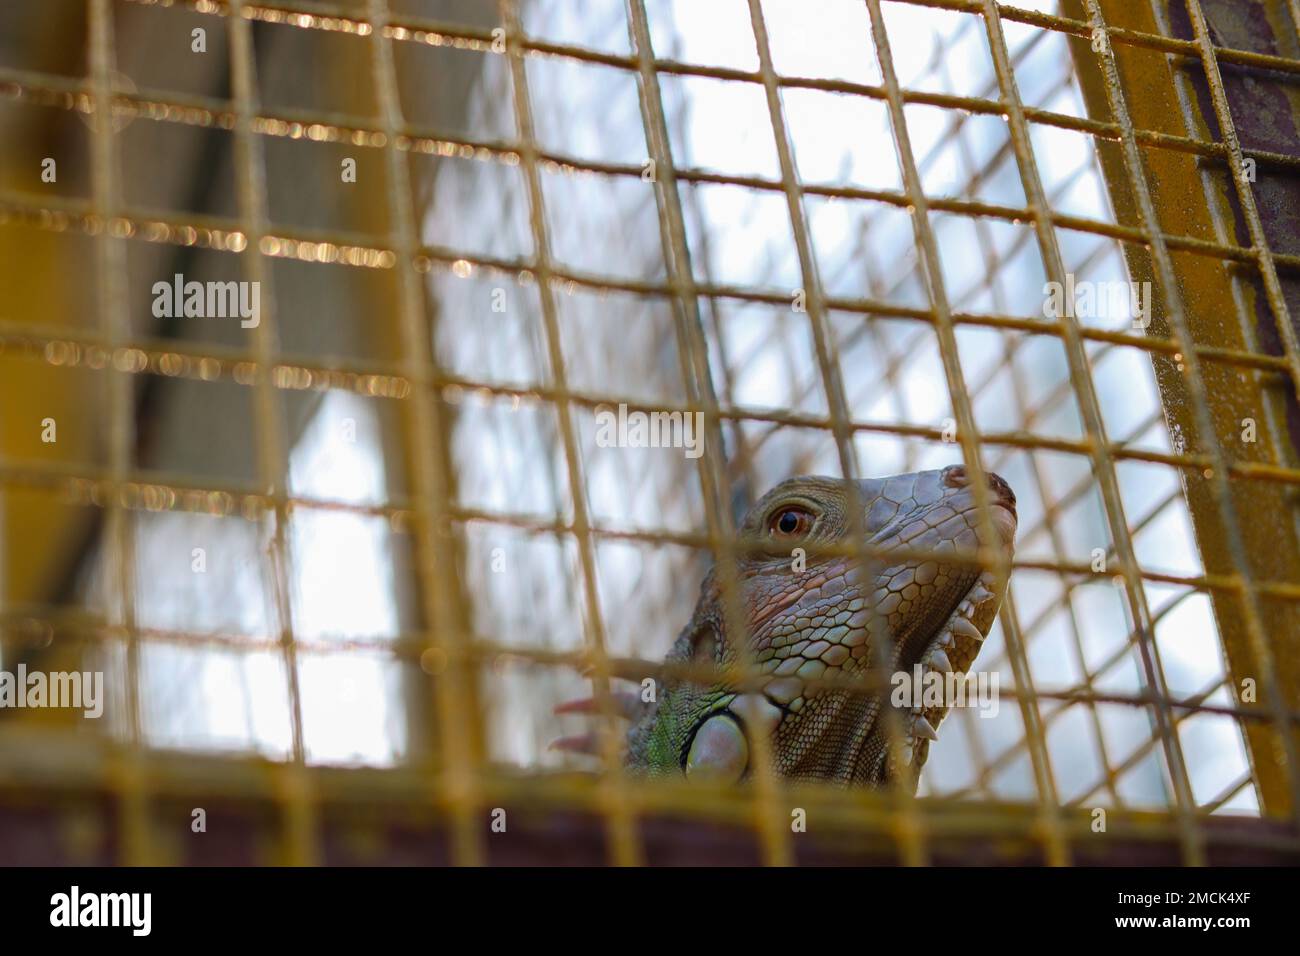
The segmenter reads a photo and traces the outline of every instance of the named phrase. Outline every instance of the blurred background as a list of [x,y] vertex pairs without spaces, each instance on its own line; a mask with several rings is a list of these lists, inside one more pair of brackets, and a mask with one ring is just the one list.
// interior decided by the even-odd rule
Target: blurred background
[[[171,751],[336,767],[424,767],[454,740],[491,772],[551,775],[600,766],[548,746],[587,723],[551,708],[591,692],[584,653],[599,636],[609,657],[660,660],[689,615],[711,556],[703,540],[711,507],[734,515],[790,474],[841,472],[826,396],[842,389],[859,475],[872,476],[955,464],[954,412],[871,23],[862,0],[763,0],[756,4],[776,76],[770,102],[748,0],[521,0],[517,5],[463,0],[252,4],[45,0],[0,9],[0,535],[0,668],[103,669],[110,698],[99,722],[55,712],[0,712],[0,721]],[[994,720],[959,708],[948,717],[922,776],[921,796],[1167,811],[1177,800],[1151,694],[1178,699],[1176,732],[1195,809],[1206,814],[1260,814],[1261,802],[1202,551],[1188,488],[1187,438],[1158,377],[1182,356],[1143,346],[1129,309],[1078,318],[1105,429],[1152,630],[1160,687],[1149,687],[1063,340],[1044,316],[1045,269],[1006,114],[967,103],[1003,97],[980,3],[879,3],[936,244],[984,465],[1007,478],[1019,497],[1018,569],[977,668],[998,671],[1005,698]],[[1115,121],[1076,66],[1089,41],[1051,26],[1055,0],[1025,1],[1000,24],[1046,198],[1065,270],[1079,281],[1128,283],[1136,250],[1105,177],[1119,146],[1087,125]],[[704,455],[726,482],[714,504],[696,462],[676,450],[597,447],[595,410],[622,401],[643,409],[697,407],[702,383],[724,411]],[[261,277],[262,326],[227,318],[155,318],[153,284]],[[441,607],[422,591],[420,539],[429,460],[434,463]],[[436,618],[459,653],[462,711],[449,729],[436,692],[450,665],[423,631]],[[814,321],[789,303],[817,277],[834,376],[819,364]],[[1291,467],[1284,411],[1249,454]],[[251,40],[251,98],[243,103],[234,20]],[[1272,368],[1224,371],[1258,400]],[[113,117],[95,107],[96,62],[112,77]],[[422,379],[432,390],[436,431],[413,409]],[[413,284],[403,263],[403,235],[417,243]],[[643,27],[654,57],[636,59]],[[1243,346],[1280,355],[1275,339]],[[1294,507],[1273,512],[1294,533]]]

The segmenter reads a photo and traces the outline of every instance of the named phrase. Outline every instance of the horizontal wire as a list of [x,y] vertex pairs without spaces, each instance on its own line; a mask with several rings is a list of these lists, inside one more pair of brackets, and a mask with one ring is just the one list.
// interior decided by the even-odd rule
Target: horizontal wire
[[[220,380],[251,387],[260,366],[249,353],[212,346],[194,350],[169,342],[145,348],[129,345],[110,350],[96,334],[72,335],[59,328],[57,336],[27,334],[25,325],[0,321],[0,354],[9,353],[60,368],[84,368],[212,382]],[[513,409],[565,400],[591,410],[623,404],[631,411],[686,415],[699,411],[693,406],[622,395],[590,393],[535,384],[511,385],[446,374],[438,386],[444,403],[459,404],[474,396],[480,399],[511,399]],[[373,398],[404,400],[413,394],[409,378],[384,372],[394,366],[348,367],[319,363],[290,365],[277,361],[272,368],[272,384],[288,391],[342,389]],[[979,439],[983,444],[1082,455],[1091,452],[1086,440],[1029,433],[980,431]],[[1208,455],[1138,448],[1112,442],[1106,453],[1119,460],[1157,464],[1203,473],[1214,464]],[[822,416],[743,407],[721,406],[718,416],[737,422],[749,421],[820,430],[829,429],[829,421]],[[1247,460],[1228,461],[1230,477],[1291,485],[1300,484],[1300,469]],[[947,443],[943,430],[932,426],[852,420],[847,425],[855,433],[892,435]],[[48,466],[31,461],[33,471]]]
[[[46,198],[39,202],[27,195],[0,188],[0,224],[14,222],[57,233],[73,230],[94,237],[106,229],[126,238],[242,254],[247,241],[236,219],[197,216],[187,220],[146,210],[127,210],[105,225],[84,200]],[[263,255],[320,264],[333,264],[390,270],[396,262],[393,250],[372,244],[373,236],[311,229],[281,229],[264,237],[259,247]],[[439,266],[461,279],[470,277],[476,268],[531,284],[537,281],[532,259],[506,259],[435,246],[421,246],[415,268],[426,273]],[[669,299],[674,290],[662,283],[594,275],[557,266],[552,269],[552,278],[571,294],[580,289],[603,294],[618,292]],[[957,324],[1063,337],[1065,323],[1043,317],[953,312]],[[825,303],[832,311],[937,323],[932,311],[868,298],[826,295]],[[1197,345],[1194,353],[1210,361],[1243,366],[1281,375],[1289,374],[1285,356]],[[1172,339],[1087,327],[1078,332],[1089,341],[1108,342],[1181,357],[1180,345]],[[694,287],[700,296],[790,307],[789,292],[696,282]],[[1248,265],[1257,261],[1252,252],[1187,237],[1166,236],[1168,247]],[[1139,240],[1111,234],[1113,229],[1084,227],[1081,220],[1078,229],[1111,238]],[[33,328],[29,323],[0,322],[8,329]],[[1287,257],[1274,253],[1274,262],[1285,266]],[[1300,269],[1300,256],[1290,257]]]
[[[125,628],[111,624],[91,612],[68,611],[55,605],[28,606],[0,611],[0,643],[38,648],[75,634],[96,643],[126,640]],[[1127,693],[1068,688],[1053,690],[1022,690],[1011,681],[999,684],[998,697],[1019,700],[1046,699],[1066,703],[1109,703],[1143,708],[1159,702],[1190,713],[1209,713],[1265,723],[1273,719],[1270,713],[1240,705],[1207,703],[1202,694],[1191,697],[1161,696],[1153,692]],[[447,657],[494,668],[514,664],[573,668],[581,672],[592,666],[592,652],[581,647],[575,631],[574,650],[508,644],[484,633],[456,634],[445,651]],[[608,658],[612,675],[626,680],[659,679],[712,683],[725,680],[737,690],[759,689],[767,678],[757,667],[731,666],[610,654]],[[439,669],[445,667],[446,659],[431,663],[427,632],[405,632],[387,636],[294,637],[298,653],[320,656],[368,653]],[[135,629],[147,646],[168,644],[190,647],[210,647],[247,654],[277,652],[281,644],[268,635],[142,626]],[[805,682],[809,690],[842,690],[876,692],[892,688],[891,676],[865,671],[845,673],[830,670]],[[1287,717],[1300,726],[1300,710],[1290,710]]]
[[[314,142],[343,143],[374,149],[387,147],[388,134],[358,115],[299,109],[282,109],[257,115],[252,122],[253,131],[261,135]],[[232,101],[160,91],[118,91],[114,95],[114,115],[209,128],[232,130],[236,115]],[[402,124],[392,145],[411,154],[499,162],[510,167],[518,166],[525,143],[452,136],[433,127]],[[0,96],[81,112],[93,112],[93,101],[81,81],[51,74],[0,67]],[[642,179],[644,165],[593,160],[537,148],[539,163],[550,174],[597,174]],[[1191,153],[1229,165],[1234,156],[1224,144],[1140,129],[1136,134],[1143,145]],[[1023,107],[1023,114],[1031,121],[1119,143],[1123,130],[1116,124]],[[840,185],[798,183],[795,188],[804,195],[880,202],[906,209],[911,202],[905,192]],[[694,184],[730,185],[772,192],[784,192],[781,180],[674,166],[676,178]],[[1018,223],[1032,218],[1032,210],[951,197],[935,197],[928,203],[936,211],[988,216]],[[1003,115],[1003,108],[998,100],[905,90],[905,102],[986,115]],[[1143,229],[1049,210],[1045,212],[1057,226],[1139,243],[1148,241]],[[1252,248],[1227,245],[1189,236],[1165,235],[1171,248],[1248,264],[1257,262]],[[1280,153],[1242,148],[1240,156],[1254,159],[1257,165],[1300,175],[1300,158]],[[839,83],[843,91],[884,100],[884,88]],[[1300,255],[1273,253],[1274,261],[1288,270],[1300,270]],[[823,89],[829,81],[805,80],[795,85]],[[338,242],[356,242],[356,237],[338,238]]]
[[[106,509],[115,496],[129,511],[178,512],[256,520],[274,505],[273,497],[250,485],[196,483],[185,477],[143,472],[128,475],[126,483],[117,486],[106,469],[97,471],[63,463],[26,464],[0,460],[0,489],[17,486],[62,491],[68,504]],[[393,531],[403,532],[411,525],[418,510],[412,502],[368,504],[288,494],[283,501],[290,511],[308,510],[387,519]],[[576,532],[570,522],[531,515],[489,511],[450,503],[446,514],[456,522],[500,525],[532,533],[572,535]],[[707,535],[663,529],[605,527],[593,522],[590,533],[603,538],[713,550],[719,544]],[[1238,591],[1243,584],[1237,574],[1180,575],[1138,566],[1132,570],[1147,581],[1185,586],[1204,591],[1219,590]],[[1013,557],[1011,568],[1044,571],[1106,581],[1112,581],[1121,562],[1110,562],[1107,571],[1096,572],[1088,562],[1047,561]],[[1277,580],[1256,582],[1262,593],[1284,600],[1300,600],[1300,582]],[[902,560],[931,560],[938,554],[930,549],[892,546],[878,552]],[[853,557],[872,544],[847,546],[824,545],[818,553]],[[944,552],[945,559],[981,567],[986,565],[978,551],[966,556]],[[997,438],[984,436],[983,444],[994,444]],[[1117,450],[1114,457],[1126,457]]]
[[[244,18],[316,31],[369,36],[375,25],[353,7],[303,0],[277,0],[242,5]],[[436,18],[405,13],[391,18],[381,32],[392,39],[436,47],[447,47],[495,53],[493,30]],[[526,52],[591,62],[632,70],[638,69],[633,54],[616,54],[570,44],[561,44],[522,34],[513,41]],[[1196,42],[1124,28],[1107,26],[1107,34],[1113,42],[1174,54],[1198,62],[1201,49]],[[1076,37],[1091,37],[1094,29],[1088,22],[997,3],[1000,18]],[[1214,56],[1225,62],[1285,73],[1300,73],[1300,61],[1280,56],[1214,46]],[[220,0],[125,0],[132,5],[188,9],[194,13],[230,17],[229,4]],[[892,0],[901,4],[981,15],[984,10],[980,0]],[[702,64],[675,64],[655,59],[654,67],[659,72],[709,70]],[[760,71],[726,71],[727,77],[762,83]]]
[[[112,744],[86,735],[68,735],[0,725],[0,752],[9,771],[0,787],[0,800],[14,787],[45,792],[57,807],[61,795],[83,796],[87,786],[113,787],[105,761]],[[142,750],[154,798],[186,801],[196,795],[280,801],[276,779],[266,772],[266,758],[191,754],[182,751]],[[429,790],[427,774],[422,767],[392,768],[310,766],[313,790],[322,803],[346,807],[355,818],[385,819],[395,802],[426,808],[431,818],[452,805]],[[522,775],[488,767],[478,778],[487,805],[523,804],[604,815],[608,798],[600,781],[590,775],[565,771]],[[1024,812],[1025,804],[1003,800],[957,800],[947,797],[917,797],[915,808],[933,834],[954,840],[1017,837],[1029,843],[1037,840],[1038,819]],[[864,790],[851,791],[813,783],[792,783],[787,793],[827,827],[855,834],[889,836],[895,817],[894,805],[885,794]],[[753,831],[735,820],[735,788],[657,778],[642,781],[625,796],[639,814],[684,814],[686,819]],[[1207,845],[1290,852],[1300,848],[1300,840],[1280,827],[1255,819],[1236,819],[1199,813]],[[1147,809],[1108,809],[1107,837],[1170,842],[1178,833],[1168,814]],[[1097,845],[1091,810],[1063,815],[1064,835],[1079,846]]]

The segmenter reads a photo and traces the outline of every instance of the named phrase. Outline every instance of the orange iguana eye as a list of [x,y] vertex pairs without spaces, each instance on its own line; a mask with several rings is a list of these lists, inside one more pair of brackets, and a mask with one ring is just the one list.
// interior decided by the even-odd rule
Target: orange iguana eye
[[814,516],[806,509],[796,506],[787,506],[774,513],[769,520],[768,529],[772,535],[780,537],[797,537],[805,535],[812,527]]

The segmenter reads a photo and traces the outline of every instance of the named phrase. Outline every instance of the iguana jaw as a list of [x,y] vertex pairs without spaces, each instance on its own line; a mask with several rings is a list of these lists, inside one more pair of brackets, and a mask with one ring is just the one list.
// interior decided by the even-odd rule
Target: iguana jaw
[[[742,716],[748,731],[772,734],[777,765],[787,776],[879,785],[899,776],[914,790],[930,744],[949,709],[950,700],[928,706],[895,708],[898,716],[892,731],[886,722],[885,709],[892,707],[889,690],[876,690],[865,706],[852,703],[867,700],[867,694],[848,691],[817,691],[804,686],[798,679],[776,678],[764,687],[761,697],[773,707],[759,707],[749,694],[730,707]],[[996,617],[1002,594],[992,571],[976,572],[970,585],[960,594],[938,628],[927,632],[920,640],[902,640],[893,646],[888,669],[867,667],[865,655],[859,669],[852,658],[840,670],[845,674],[875,672],[875,686],[893,686],[892,679],[900,673],[924,687],[932,675],[964,675],[969,672]],[[788,732],[804,721],[804,708],[815,709],[820,700],[823,714],[832,713],[822,733],[811,739],[806,734],[793,736]],[[901,748],[896,755],[889,747],[891,733],[899,733]],[[870,643],[864,625],[864,648]]]
[[[901,661],[898,670],[907,672],[912,682],[919,676],[923,687],[930,675],[967,675],[995,619],[1001,598],[995,575],[985,570],[951,613],[940,630],[924,646],[914,662]],[[930,741],[937,739],[937,729],[949,710],[947,699],[942,704],[914,707],[903,706],[899,712],[898,730],[902,738],[902,748],[898,761],[891,754],[884,763],[889,778],[902,774],[914,787],[917,773],[927,758]]]

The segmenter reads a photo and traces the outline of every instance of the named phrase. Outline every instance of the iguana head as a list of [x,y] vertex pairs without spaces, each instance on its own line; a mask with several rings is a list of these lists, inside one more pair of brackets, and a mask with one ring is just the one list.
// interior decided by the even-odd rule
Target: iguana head
[[[741,689],[720,681],[666,680],[629,732],[628,766],[636,771],[741,780],[752,771],[753,738],[767,734],[775,771],[789,778],[879,784],[902,772],[912,786],[947,704],[897,711],[898,726],[906,741],[900,765],[891,755],[883,713],[891,705],[887,681],[892,673],[967,672],[995,617],[1002,596],[992,571],[973,562],[980,544],[1009,561],[1016,531],[1015,496],[1002,478],[988,474],[991,509],[982,521],[966,469],[957,466],[852,483],[825,477],[795,477],[776,486],[752,507],[741,525],[736,558],[736,610],[743,629],[731,628],[717,568],[706,576],[694,615],[667,658],[725,667],[748,660],[758,675]],[[842,686],[870,670],[881,680],[869,691]],[[867,542],[871,558],[855,552],[854,540]],[[841,686],[812,686],[818,679]]]

